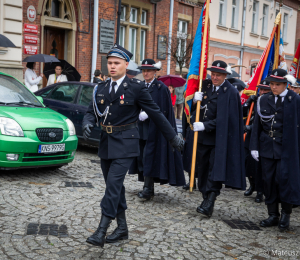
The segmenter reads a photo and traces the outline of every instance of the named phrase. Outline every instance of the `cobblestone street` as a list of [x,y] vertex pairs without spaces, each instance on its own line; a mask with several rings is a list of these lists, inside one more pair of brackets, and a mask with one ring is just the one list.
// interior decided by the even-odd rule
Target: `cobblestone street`
[[[160,186],[155,184],[155,198],[148,202],[141,202],[136,195],[143,185],[137,181],[137,176],[126,176],[125,182],[128,207],[127,214],[127,220],[129,227],[129,240],[115,244],[105,244],[104,248],[92,246],[85,242],[86,238],[97,228],[101,214],[99,204],[105,189],[104,179],[101,173],[97,149],[83,146],[79,146],[75,161],[68,165],[56,170],[42,169],[37,170],[5,171],[0,171],[0,259],[149,259],[284,259],[300,259],[300,208],[294,209],[291,219],[291,230],[284,233],[279,232],[277,227],[263,229],[259,229],[259,221],[267,217],[265,204],[258,204],[254,202],[254,195],[249,198],[245,198],[242,191],[231,190],[223,188],[221,196],[217,199],[212,219],[204,219],[196,212],[196,208],[201,203],[202,198],[197,190],[192,193],[185,191],[180,187]],[[116,221],[109,227],[108,234],[112,232],[116,226]]]

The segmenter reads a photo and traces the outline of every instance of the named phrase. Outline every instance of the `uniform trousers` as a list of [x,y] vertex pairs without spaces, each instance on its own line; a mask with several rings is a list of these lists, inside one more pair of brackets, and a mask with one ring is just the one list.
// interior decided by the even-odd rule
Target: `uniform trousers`
[[280,186],[279,180],[281,161],[280,159],[273,159],[262,157],[260,157],[262,168],[262,174],[264,186],[265,203],[268,204],[279,203],[280,201],[279,184]]
[[215,146],[213,145],[204,145],[200,143],[198,143],[197,148],[197,158],[198,180],[198,188],[204,198],[208,193],[213,192],[215,192],[217,196],[220,195],[220,191],[222,187],[222,182],[218,181],[213,181],[211,177],[211,175],[213,168],[215,157]]
[[115,218],[117,214],[118,214],[126,210],[127,208],[125,196],[125,188],[123,184],[124,182],[125,176],[130,167],[132,163],[134,158],[130,158],[112,159],[107,160],[101,159],[101,167],[104,177],[106,185],[105,194],[102,200],[100,205],[102,210],[102,214],[111,218]]

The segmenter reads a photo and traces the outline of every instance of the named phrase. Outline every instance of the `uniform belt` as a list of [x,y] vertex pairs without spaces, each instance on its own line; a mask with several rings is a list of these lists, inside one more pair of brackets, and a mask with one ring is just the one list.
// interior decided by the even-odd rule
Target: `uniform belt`
[[264,131],[265,133],[271,137],[281,137],[284,135],[282,133],[274,131]]
[[127,130],[132,129],[137,127],[138,125],[137,121],[135,122],[130,124],[118,126],[110,126],[104,125],[101,123],[102,130],[108,133],[109,134],[113,133],[114,132],[118,132]]

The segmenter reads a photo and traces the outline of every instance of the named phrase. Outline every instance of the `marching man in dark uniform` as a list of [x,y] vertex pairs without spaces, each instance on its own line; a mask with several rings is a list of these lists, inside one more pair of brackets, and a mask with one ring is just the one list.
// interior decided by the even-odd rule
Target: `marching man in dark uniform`
[[[270,81],[271,92],[260,97],[257,102],[257,114],[255,118],[250,144],[251,153],[254,159],[261,161],[265,200],[268,210],[269,218],[261,221],[260,226],[265,227],[278,226],[281,231],[288,230],[293,205],[300,205],[300,170],[299,163],[300,133],[300,97],[294,92],[286,88],[288,81],[295,82],[295,78],[282,69],[275,69],[267,79]],[[279,213],[279,203],[281,203],[281,216]]]
[[[245,191],[244,196],[251,196],[255,190],[257,194],[255,198],[255,202],[260,203],[263,201],[263,183],[261,169],[261,163],[254,160],[249,149],[250,142],[251,136],[255,115],[257,108],[256,103],[258,95],[253,95],[248,98],[248,100],[244,103],[243,108],[244,116],[247,116],[250,107],[252,102],[255,102],[253,114],[251,118],[250,124],[245,126],[245,130],[247,134],[245,140],[244,144],[245,150],[245,157],[246,175],[248,178],[250,185],[250,187]],[[270,81],[265,79],[261,81],[257,87],[259,88],[259,96],[261,96],[272,91],[269,85]]]
[[[182,186],[185,184],[185,180],[180,151],[173,151],[173,149],[157,127],[152,119],[150,119],[145,111],[141,111],[139,115],[139,120],[138,125],[140,137],[140,157],[135,158],[130,170],[129,174],[139,174],[139,180],[144,182],[143,190],[138,193],[138,197],[145,200],[149,200],[154,194],[154,182],[159,182],[160,184],[164,184],[168,183],[173,186]],[[160,110],[172,126],[177,133],[175,117],[169,89],[163,82],[159,81],[155,78],[155,73],[161,69],[161,62],[155,63],[155,61],[151,59],[144,59],[139,69],[141,69],[145,80],[145,84],[148,89],[151,96],[155,103],[159,106]]]
[[163,135],[171,144],[175,148],[179,150],[183,149],[184,141],[178,137],[176,133],[157,105],[153,101],[144,83],[135,79],[129,79],[126,75],[126,69],[132,56],[130,52],[116,44],[107,55],[108,63],[108,69],[111,79],[105,82],[100,83],[94,88],[93,99],[83,120],[83,130],[85,138],[89,137],[91,132],[91,128],[100,121],[102,127],[98,155],[101,159],[101,167],[106,184],[105,194],[101,202],[102,216],[98,227],[94,234],[87,239],[87,242],[94,245],[103,247],[105,242],[106,233],[112,219],[116,218],[118,226],[111,235],[107,236],[106,242],[111,243],[119,240],[128,238],[128,231],[126,222],[125,211],[127,208],[125,196],[125,188],[123,184],[126,174],[135,157],[139,156],[139,134],[137,126],[137,122],[141,108],[150,117],[160,130]]
[[203,82],[202,92],[196,92],[193,101],[195,108],[197,100],[201,100],[200,122],[193,123],[193,130],[199,132],[197,151],[198,183],[198,187],[203,196],[204,200],[197,209],[198,212],[207,217],[211,217],[213,210],[216,198],[220,193],[223,184],[230,187],[238,189],[245,189],[245,174],[244,155],[243,132],[243,123],[242,110],[239,92],[225,79],[227,74],[231,74],[231,69],[228,68],[226,63],[220,60],[213,62],[211,68],[206,69],[211,71],[211,82],[207,81]]

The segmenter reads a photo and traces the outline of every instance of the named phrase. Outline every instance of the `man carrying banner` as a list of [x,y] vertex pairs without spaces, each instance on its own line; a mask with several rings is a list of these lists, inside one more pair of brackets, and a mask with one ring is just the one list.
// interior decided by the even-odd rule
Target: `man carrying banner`
[[[261,160],[265,200],[268,210],[269,217],[260,222],[260,226],[265,227],[278,226],[281,231],[288,230],[293,205],[300,205],[300,168],[299,164],[300,156],[299,152],[300,144],[300,98],[297,94],[290,90],[286,89],[288,80],[294,84],[295,78],[282,69],[275,69],[267,79],[270,81],[271,92],[260,97],[257,102],[257,109],[250,144],[251,155],[256,161]],[[279,203],[281,203],[281,216],[279,213]]]
[[211,68],[206,69],[211,71],[211,82],[207,81],[203,81],[202,92],[195,92],[193,100],[193,105],[192,110],[196,109],[196,103],[201,100],[200,121],[193,124],[193,130],[198,132],[197,157],[198,187],[203,196],[204,200],[197,209],[198,212],[207,217],[211,217],[213,211],[216,198],[219,194],[223,184],[230,187],[238,189],[245,189],[245,172],[243,134],[243,120],[241,103],[239,93],[226,79],[227,74],[231,74],[231,70],[224,61],[217,60],[212,63]]

